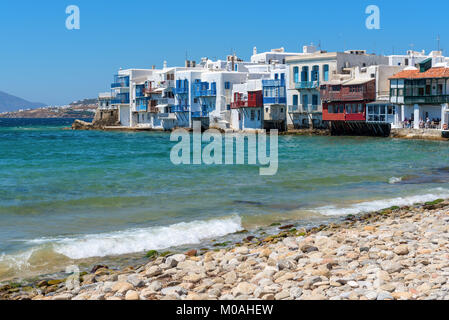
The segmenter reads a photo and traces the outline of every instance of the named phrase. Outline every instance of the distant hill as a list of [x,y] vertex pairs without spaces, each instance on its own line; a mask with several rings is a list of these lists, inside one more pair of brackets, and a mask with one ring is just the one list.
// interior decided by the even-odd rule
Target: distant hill
[[0,113],[5,112],[16,111],[21,109],[32,108],[38,108],[46,106],[46,104],[42,103],[35,102],[31,102],[15,96],[8,94],[4,92],[0,91]]
[[96,105],[98,100],[97,98],[87,98],[89,99],[85,99],[73,102],[69,105],[74,106],[81,106]]

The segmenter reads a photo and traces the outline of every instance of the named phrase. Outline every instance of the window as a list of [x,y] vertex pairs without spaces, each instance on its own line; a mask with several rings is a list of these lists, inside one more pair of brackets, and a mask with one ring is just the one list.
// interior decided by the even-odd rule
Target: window
[[340,86],[338,85],[334,85],[330,87],[330,91],[332,91],[336,92],[340,91]]
[[198,98],[194,98],[194,103],[198,103]]
[[225,82],[225,90],[229,90],[231,86],[231,83],[229,82]]
[[294,82],[297,83],[299,82],[299,69],[298,67],[294,67],[293,70],[294,78]]
[[280,111],[282,114],[284,111],[284,109],[282,107]]
[[315,65],[314,67],[313,65],[311,76],[311,81],[319,81],[319,66]]
[[301,81],[303,82],[307,82],[308,80],[308,76],[309,68],[306,66],[302,68],[301,77]]
[[298,95],[293,95],[293,105],[296,106],[298,105]]
[[308,95],[303,95],[302,98],[302,104],[305,109],[309,108],[308,107],[309,102],[308,101]]
[[318,95],[312,95],[312,104],[313,106],[317,106],[319,104],[318,101]]
[[262,120],[261,119],[261,112],[262,111],[258,110],[258,121]]
[[250,118],[251,116],[251,121],[254,121],[255,117],[255,110],[251,110],[251,114]]
[[323,65],[323,79],[324,81],[328,81],[329,79],[329,65]]
[[344,105],[340,105],[339,104],[337,113],[344,113]]

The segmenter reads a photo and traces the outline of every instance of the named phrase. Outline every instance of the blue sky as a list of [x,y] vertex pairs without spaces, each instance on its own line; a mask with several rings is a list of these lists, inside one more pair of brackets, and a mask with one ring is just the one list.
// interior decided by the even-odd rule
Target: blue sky
[[[438,33],[441,38],[441,48],[446,49],[449,39],[447,16],[449,3],[445,0],[432,3],[432,10],[425,9],[422,1],[391,0],[299,1],[268,1],[260,0],[220,1],[204,0],[180,1],[130,0],[126,1],[98,0],[23,0],[19,1],[0,1],[0,37],[2,42],[0,53],[0,90],[29,100],[53,104],[64,104],[82,98],[95,97],[99,91],[107,91],[117,69],[121,67],[149,68],[153,64],[160,68],[164,60],[168,61],[169,66],[182,65],[187,53],[190,59],[198,60],[202,57],[223,58],[234,49],[239,57],[249,58],[255,45],[261,51],[283,46],[289,51],[298,51],[305,44],[321,42],[322,50],[341,51],[345,49],[367,49],[370,53],[387,54],[405,52],[414,44],[414,49],[436,50]],[[365,8],[372,4],[379,6],[381,15],[381,30],[369,30],[365,28]],[[69,31],[65,27],[66,7],[73,4],[79,6],[81,13],[81,29]]]

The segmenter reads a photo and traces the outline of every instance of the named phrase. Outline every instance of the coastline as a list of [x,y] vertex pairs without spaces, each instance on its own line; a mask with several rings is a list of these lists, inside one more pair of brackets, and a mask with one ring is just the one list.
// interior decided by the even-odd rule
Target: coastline
[[[443,137],[443,132],[438,130],[410,129],[392,129],[389,138],[396,139],[418,140],[441,141],[449,141],[449,138]],[[126,127],[114,125],[99,125],[94,123],[96,122],[91,123],[80,120],[76,120],[73,124],[71,128],[65,128],[65,130],[96,130],[105,131],[128,132],[163,132],[166,130],[141,127]],[[289,129],[285,131],[278,134],[284,136],[332,136],[329,129]],[[229,129],[229,132],[238,133],[245,133],[245,131],[237,131]],[[188,127],[187,130],[192,131]]]
[[147,300],[182,299],[186,300],[207,299],[234,300],[254,299],[277,300],[291,299],[334,300],[358,299],[363,300],[424,299],[449,299],[449,286],[446,282],[449,271],[449,243],[447,222],[449,218],[449,200],[440,200],[401,208],[395,207],[356,216],[348,215],[344,221],[313,228],[296,230],[293,225],[279,225],[279,234],[257,239],[249,233],[241,233],[242,240],[231,247],[199,252],[191,250],[183,254],[160,253],[153,251],[148,252],[148,263],[115,270],[100,265],[93,268],[91,273],[80,273],[80,288],[66,288],[66,279],[49,279],[27,284],[11,283],[0,288],[0,300]]

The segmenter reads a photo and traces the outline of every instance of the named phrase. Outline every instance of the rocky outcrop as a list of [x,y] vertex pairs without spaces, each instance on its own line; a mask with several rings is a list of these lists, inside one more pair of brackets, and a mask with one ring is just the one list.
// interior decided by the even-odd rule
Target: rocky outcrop
[[102,129],[108,126],[115,126],[119,125],[118,116],[118,110],[103,110],[97,109],[92,123],[80,120],[76,120],[72,125],[72,130],[89,130]]
[[425,140],[429,140],[446,141],[449,139],[443,135],[441,131],[437,130],[414,129],[409,129],[401,128],[399,129],[392,129],[391,132],[390,137],[392,138],[415,139]]

